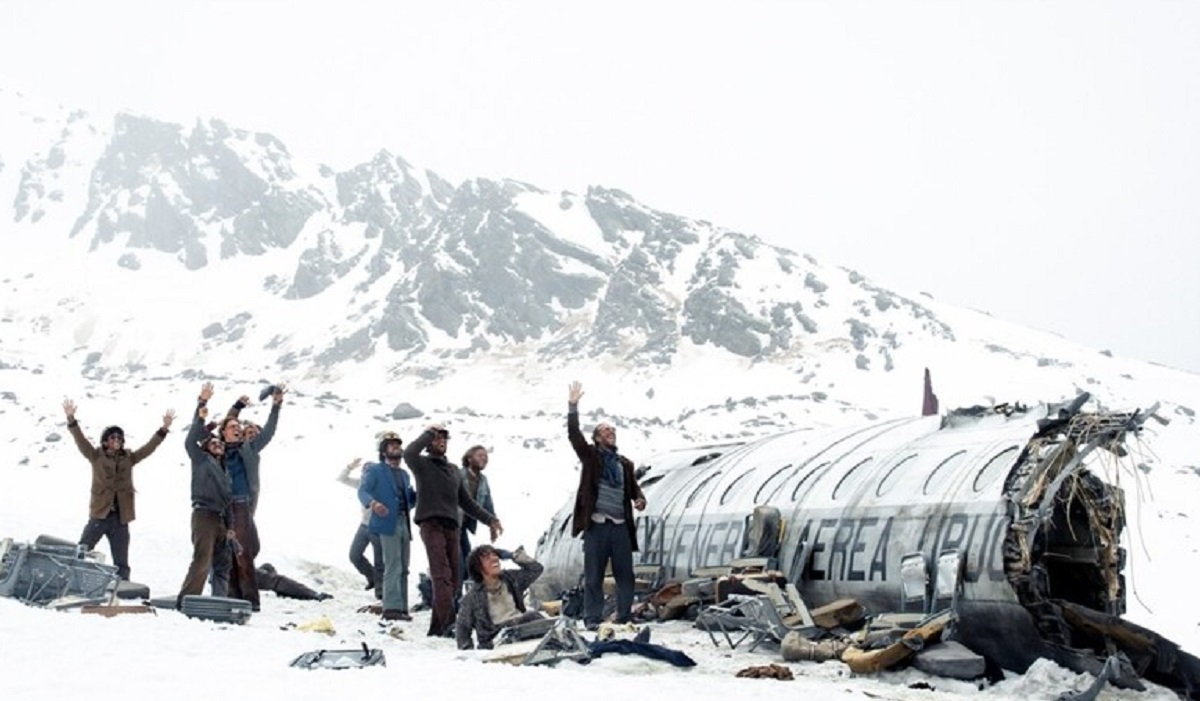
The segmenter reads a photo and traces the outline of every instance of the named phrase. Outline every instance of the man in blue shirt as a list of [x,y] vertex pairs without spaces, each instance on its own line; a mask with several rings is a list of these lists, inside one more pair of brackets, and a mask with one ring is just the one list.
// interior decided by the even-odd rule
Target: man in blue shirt
[[232,483],[233,552],[224,551],[216,553],[213,565],[212,584],[213,595],[239,598],[250,602],[254,611],[260,610],[260,598],[254,561],[260,551],[260,543],[254,516],[258,500],[260,481],[259,477],[260,453],[270,442],[276,430],[281,406],[286,388],[281,384],[271,386],[272,405],[267,422],[253,437],[245,435],[238,415],[251,402],[248,396],[241,396],[220,424],[219,434],[225,445],[225,465]]
[[384,619],[411,621],[408,604],[408,592],[407,588],[411,544],[410,514],[417,502],[417,496],[407,472],[400,465],[403,454],[403,442],[395,432],[386,432],[381,438],[378,445],[379,461],[365,466],[358,490],[360,503],[371,512],[368,529],[371,534],[378,534],[384,559],[382,615]]

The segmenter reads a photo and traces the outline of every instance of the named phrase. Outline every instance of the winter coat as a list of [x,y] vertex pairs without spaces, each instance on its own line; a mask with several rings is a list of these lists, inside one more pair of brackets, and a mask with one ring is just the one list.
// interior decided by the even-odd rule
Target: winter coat
[[[260,433],[251,441],[244,441],[239,444],[237,450],[242,460],[250,490],[251,514],[256,511],[260,488],[260,452],[270,443],[276,431],[280,412],[281,404],[273,403],[266,423],[262,427]],[[239,400],[230,411],[228,415],[236,418],[245,407]]]
[[[459,649],[472,649],[471,633],[476,635],[478,649],[493,649],[493,641],[500,629],[492,620],[489,612],[487,592],[481,584],[476,584],[462,599],[456,621],[456,641]],[[516,609],[522,613],[526,611],[524,600],[525,592],[534,581],[542,574],[544,567],[521,549],[514,557],[514,563],[519,566],[520,570],[503,570],[499,576],[504,586],[513,598]]]
[[479,505],[469,494],[457,467],[450,464],[444,456],[421,455],[435,436],[428,430],[405,448],[403,456],[405,462],[412,471],[420,497],[413,520],[418,524],[430,518],[437,518],[459,525],[459,509],[480,522],[490,525],[496,520],[495,516]]
[[71,419],[68,423],[68,429],[80,453],[91,463],[92,471],[91,493],[89,507],[89,518],[102,519],[109,514],[115,500],[118,506],[121,524],[127,524],[136,518],[135,505],[135,491],[132,479],[132,468],[153,453],[166,437],[166,431],[160,428],[143,446],[131,452],[123,448],[111,454],[105,451],[102,446],[94,446],[87,441],[77,421]]
[[417,493],[412,487],[408,473],[402,468],[397,468],[401,481],[399,490],[393,475],[393,468],[385,462],[367,463],[358,490],[358,499],[365,509],[372,500],[385,504],[388,511],[387,516],[380,516],[372,510],[368,524],[368,529],[371,534],[391,535],[396,532],[399,517],[403,517],[411,541],[410,515],[411,509],[418,503]]
[[199,411],[205,405],[200,402],[185,441],[185,448],[192,463],[191,472],[191,498],[193,507],[221,514],[227,528],[232,526],[232,489],[231,480],[222,463],[205,449],[201,442],[210,438],[205,419]]
[[[473,498],[488,512],[495,514],[495,510],[489,485],[486,476],[480,472],[477,490]],[[463,529],[475,534],[478,521],[465,513],[460,513],[460,521]],[[460,476],[464,485],[467,485],[469,494],[469,483],[468,478],[469,468],[460,468]]]
[[[590,525],[592,516],[595,510],[601,475],[603,471],[603,461],[598,448],[593,444],[588,443],[580,430],[578,413],[572,405],[568,412],[567,423],[569,440],[581,463],[580,479],[573,516],[572,529],[572,537],[578,536]],[[623,501],[624,523],[628,532],[633,552],[637,551],[636,525],[632,507],[632,500],[645,498],[634,476],[634,464],[624,456],[617,456],[623,468],[624,497]]]

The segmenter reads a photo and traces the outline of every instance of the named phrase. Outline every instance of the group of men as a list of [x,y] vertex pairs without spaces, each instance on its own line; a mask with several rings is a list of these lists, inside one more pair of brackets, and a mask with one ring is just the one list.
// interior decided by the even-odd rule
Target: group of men
[[[460,468],[446,459],[450,431],[435,422],[407,445],[391,431],[378,438],[377,461],[364,465],[359,479],[350,474],[361,462],[351,463],[338,479],[356,488],[364,515],[351,547],[351,560],[380,600],[383,619],[411,620],[408,598],[410,546],[414,523],[425,547],[432,584],[432,612],[428,636],[457,636],[461,647],[465,630],[475,630],[482,646],[497,626],[490,614],[525,613],[522,600],[525,589],[542,568],[520,549],[517,557],[487,545],[471,550],[469,536],[480,523],[488,527],[492,543],[503,533],[483,471],[488,464],[488,450],[476,445],[464,453]],[[208,403],[215,389],[207,381],[201,388],[185,444],[191,462],[192,560],[177,599],[202,593],[205,580],[211,577],[213,594],[244,599],[259,611],[260,598],[254,561],[260,549],[255,516],[260,486],[260,453],[273,438],[286,389],[281,385],[269,387],[259,399],[273,398],[269,416],[263,427],[238,419],[251,400],[243,395],[218,424],[207,423]],[[616,449],[616,428],[605,422],[595,426],[590,444],[580,430],[578,404],[584,392],[577,381],[568,388],[567,436],[582,465],[573,518],[573,535],[582,535],[584,554],[584,623],[593,630],[603,618],[603,580],[609,561],[617,586],[616,619],[628,622],[633,599],[633,554],[637,549],[633,510],[645,509],[645,499],[635,479],[633,463]],[[119,577],[129,579],[129,522],[135,518],[132,468],[162,444],[174,419],[174,411],[165,412],[161,428],[138,450],[125,450],[123,430],[113,425],[103,431],[99,447],[90,445],[75,419],[75,404],[69,400],[63,403],[71,436],[93,468],[89,518],[79,542],[90,549],[107,536]],[[513,558],[521,573],[502,572],[499,560]],[[476,583],[466,598],[461,597],[464,574]],[[373,567],[362,556],[368,542],[375,546]]]

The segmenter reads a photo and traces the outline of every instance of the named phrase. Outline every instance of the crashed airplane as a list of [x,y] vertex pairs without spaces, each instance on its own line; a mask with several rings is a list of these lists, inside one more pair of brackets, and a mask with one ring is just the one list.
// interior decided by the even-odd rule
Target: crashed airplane
[[[1121,537],[1125,522],[1124,492],[1096,474],[1104,464],[1114,476],[1127,439],[1138,434],[1155,409],[1123,413],[1084,409],[1090,398],[1087,394],[1062,405],[977,407],[832,430],[795,430],[751,442],[672,451],[639,468],[648,505],[638,518],[638,573],[654,572],[656,582],[679,581],[746,556],[767,556],[811,607],[852,598],[870,613],[953,610],[954,623],[949,636],[1003,669],[1022,672],[1042,656],[1078,672],[1108,675],[1107,658],[1117,656],[1119,670],[1109,679],[1120,687],[1141,688],[1140,677],[1172,689],[1185,698],[1200,698],[1200,660],[1155,633],[1121,618],[1126,606]],[[582,547],[569,533],[573,501],[561,508],[539,542],[538,559],[547,566],[547,585],[574,585],[582,571]],[[777,513],[774,524],[761,518],[764,511]],[[953,572],[949,587],[941,570]]]

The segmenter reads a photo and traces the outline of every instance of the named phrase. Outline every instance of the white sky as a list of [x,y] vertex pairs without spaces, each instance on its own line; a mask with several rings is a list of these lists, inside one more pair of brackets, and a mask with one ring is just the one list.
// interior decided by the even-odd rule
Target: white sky
[[549,190],[617,186],[655,207],[718,223],[863,272],[881,284],[980,309],[1114,352],[1200,371],[1200,327],[1194,305],[1200,298],[1200,243],[1200,5],[1185,2],[923,3],[811,2],[651,3],[477,2],[399,3],[256,1],[70,3],[41,0],[0,6],[0,85],[92,110],[127,109],[186,124],[199,114],[278,135],[299,156],[345,169],[384,147],[456,181],[473,176],[518,178]]

